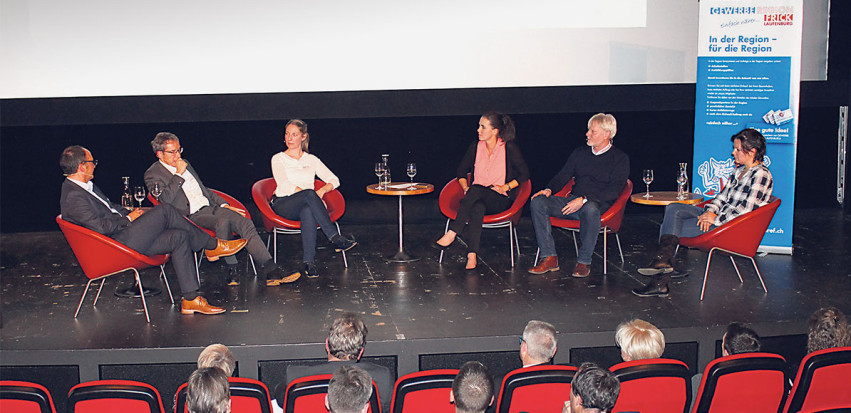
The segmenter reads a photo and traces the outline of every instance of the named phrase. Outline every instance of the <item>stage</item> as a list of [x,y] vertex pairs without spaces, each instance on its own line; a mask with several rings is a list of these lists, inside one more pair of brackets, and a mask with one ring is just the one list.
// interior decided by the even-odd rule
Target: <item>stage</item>
[[[648,280],[636,272],[637,266],[645,264],[658,234],[661,211],[639,213],[627,213],[619,236],[626,262],[621,264],[615,237],[609,236],[607,276],[602,274],[602,236],[598,242],[590,277],[581,280],[569,276],[576,257],[570,233],[555,231],[562,271],[538,276],[526,273],[534,261],[536,248],[530,219],[524,217],[519,227],[521,253],[513,270],[510,265],[507,229],[485,230],[477,271],[463,270],[466,255],[463,245],[449,248],[442,264],[438,263],[439,251],[430,246],[443,232],[444,221],[426,220],[405,224],[405,248],[421,260],[401,265],[384,259],[398,250],[397,228],[390,219],[383,225],[340,222],[344,233],[354,237],[360,244],[348,253],[348,269],[321,236],[317,257],[320,276],[275,287],[262,288],[247,273],[239,287],[229,287],[222,281],[220,263],[201,263],[202,288],[206,298],[229,311],[222,316],[182,315],[165,293],[146,300],[152,323],[146,323],[139,298],[117,298],[111,293],[131,277],[121,275],[108,278],[96,308],[91,306],[97,288],[92,285],[77,319],[72,318],[86,281],[61,232],[2,234],[2,328],[0,332],[2,378],[40,381],[51,389],[59,407],[71,384],[108,377],[147,381],[159,388],[168,410],[175,388],[186,380],[200,349],[214,342],[224,343],[236,353],[239,376],[257,378],[274,387],[285,364],[322,360],[329,323],[342,311],[353,311],[364,317],[369,329],[365,358],[388,366],[400,376],[421,369],[458,367],[465,360],[483,360],[498,381],[509,370],[520,367],[517,338],[530,318],[552,322],[560,332],[555,363],[576,365],[587,360],[609,365],[619,361],[613,333],[618,323],[637,317],[651,322],[664,331],[668,345],[664,356],[684,360],[696,374],[714,357],[726,324],[735,321],[750,324],[765,340],[765,350],[782,353],[793,366],[805,354],[806,317],[819,307],[833,305],[851,314],[851,244],[849,218],[839,208],[796,211],[793,255],[769,255],[756,258],[769,292],[764,293],[749,261],[737,259],[745,283],[740,283],[727,256],[713,259],[705,300],[699,299],[706,253],[696,250],[680,250],[677,265],[691,270],[691,276],[673,281],[668,298],[638,298],[630,291]],[[279,236],[278,261],[294,267],[300,262],[301,246],[299,236]],[[163,288],[156,268],[141,272],[144,284]],[[172,268],[165,266],[174,292],[177,287]]]

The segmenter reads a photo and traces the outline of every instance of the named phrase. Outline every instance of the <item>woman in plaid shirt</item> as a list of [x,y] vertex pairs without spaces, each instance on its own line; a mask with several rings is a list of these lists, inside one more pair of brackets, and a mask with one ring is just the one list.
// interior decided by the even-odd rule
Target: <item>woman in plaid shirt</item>
[[717,227],[739,216],[768,203],[773,190],[773,179],[771,173],[763,163],[766,148],[765,139],[761,133],[754,129],[744,129],[731,137],[734,147],[732,154],[737,167],[729,179],[725,188],[712,200],[702,207],[677,203],[672,203],[666,207],[662,225],[660,229],[659,249],[648,266],[637,270],[643,275],[651,276],[659,274],[663,275],[660,279],[632,292],[639,296],[668,296],[667,282],[673,270],[673,258],[680,237],[694,237]]

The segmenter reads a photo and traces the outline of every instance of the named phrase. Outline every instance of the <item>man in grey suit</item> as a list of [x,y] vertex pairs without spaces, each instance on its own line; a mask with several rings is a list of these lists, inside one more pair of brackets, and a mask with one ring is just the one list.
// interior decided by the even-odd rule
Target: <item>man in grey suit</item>
[[368,373],[376,383],[378,394],[382,407],[382,411],[389,411],[395,379],[387,367],[367,362],[359,361],[364,352],[364,347],[366,343],[367,329],[366,325],[358,315],[350,312],[345,312],[338,318],[334,320],[329,332],[329,336],[326,340],[327,363],[315,365],[291,365],[287,367],[285,379],[277,385],[274,391],[276,402],[274,407],[282,409],[287,385],[292,381],[298,378],[322,374],[333,374],[341,365],[355,365]]
[[[266,280],[266,285],[272,286],[296,281],[301,275],[299,272],[285,271],[274,262],[267,248],[260,238],[252,221],[246,217],[246,212],[229,204],[223,199],[204,185],[195,169],[181,156],[183,149],[177,136],[169,132],[159,132],[151,142],[152,148],[159,160],[153,163],[145,173],[144,178],[150,193],[156,184],[162,190],[158,200],[163,203],[170,204],[200,227],[214,231],[219,238],[227,239],[234,233],[247,240],[246,249],[259,266],[258,271],[261,281]],[[237,261],[235,257],[228,257],[224,259],[228,267],[232,286],[239,282],[235,278]]]

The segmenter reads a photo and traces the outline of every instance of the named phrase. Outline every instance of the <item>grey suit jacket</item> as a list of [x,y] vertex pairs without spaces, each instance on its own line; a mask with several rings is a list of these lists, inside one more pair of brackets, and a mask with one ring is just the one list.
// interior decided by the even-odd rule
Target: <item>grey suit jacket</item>
[[[189,201],[182,187],[185,180],[178,175],[173,174],[169,171],[157,160],[147,170],[144,175],[144,179],[149,192],[153,188],[154,184],[159,182],[162,189],[162,193],[159,198],[159,202],[168,203],[175,207],[179,212],[185,216],[189,216]],[[192,166],[188,162],[187,170],[194,176],[200,187],[203,194],[208,200],[211,206],[219,206],[228,203],[204,185],[199,176]]]
[[109,203],[118,213],[113,212],[99,200],[87,191],[71,181],[67,178],[63,183],[61,189],[60,206],[63,219],[90,229],[104,235],[110,236],[131,225],[130,220],[126,218],[127,211],[119,205],[112,203],[95,184],[92,190]]

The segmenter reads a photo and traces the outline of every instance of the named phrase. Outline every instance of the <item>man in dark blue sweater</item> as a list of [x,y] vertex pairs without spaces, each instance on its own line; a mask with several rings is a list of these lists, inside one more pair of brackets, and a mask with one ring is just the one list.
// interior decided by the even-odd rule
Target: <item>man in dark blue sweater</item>
[[[555,217],[580,221],[580,246],[576,265],[572,273],[573,277],[584,278],[590,274],[591,259],[601,227],[601,214],[607,210],[619,196],[629,176],[629,157],[622,151],[611,144],[617,130],[616,119],[610,114],[599,113],[589,118],[586,139],[587,145],[574,150],[561,170],[549,183],[546,188],[533,195],[531,202],[531,214],[541,258],[540,264],[528,269],[531,274],[543,274],[550,271],[559,271],[559,266],[549,217]],[[568,197],[552,196],[563,188],[571,179],[575,181]]]

